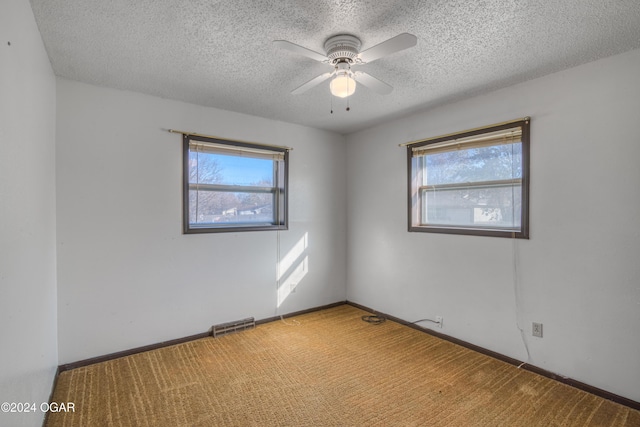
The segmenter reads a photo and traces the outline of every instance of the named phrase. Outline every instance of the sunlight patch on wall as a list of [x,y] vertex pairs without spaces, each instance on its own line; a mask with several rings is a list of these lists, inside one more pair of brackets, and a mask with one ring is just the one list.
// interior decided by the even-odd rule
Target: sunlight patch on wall
[[308,233],[305,233],[278,263],[277,270],[277,281],[278,285],[277,296],[277,306],[279,307],[295,289],[306,275],[308,271],[308,256],[306,252],[308,245]]

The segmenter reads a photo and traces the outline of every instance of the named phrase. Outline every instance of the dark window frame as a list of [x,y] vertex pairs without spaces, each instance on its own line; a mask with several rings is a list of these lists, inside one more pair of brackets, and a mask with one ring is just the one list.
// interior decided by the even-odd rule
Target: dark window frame
[[[183,134],[183,233],[184,234],[220,233],[255,231],[288,230],[288,196],[289,148],[262,144],[256,144],[247,142],[228,140],[189,134]],[[274,193],[274,200],[273,204],[278,213],[274,213],[274,221],[271,225],[246,223],[242,226],[235,223],[233,225],[215,224],[192,226],[189,220],[189,193],[190,189],[189,174],[189,156],[190,152],[189,141],[197,141],[229,146],[229,147],[268,150],[282,153],[284,157],[283,163],[284,167],[282,182],[275,182],[275,191],[268,191]],[[250,192],[267,192],[265,188],[248,186],[218,185],[210,185],[204,184],[205,187],[215,188],[219,191],[233,191],[235,187]]]
[[[529,239],[530,235],[529,225],[530,183],[530,118],[481,128],[443,136],[407,145],[407,170],[408,232],[422,232],[461,235],[471,235],[493,237],[501,237],[525,239]],[[457,139],[466,138],[498,131],[510,129],[520,127],[522,132],[521,139],[522,147],[521,210],[519,231],[492,229],[490,227],[482,228],[455,226],[419,224],[421,219],[413,219],[414,203],[420,203],[420,201],[414,201],[412,192],[416,189],[413,186],[412,171],[413,148]]]

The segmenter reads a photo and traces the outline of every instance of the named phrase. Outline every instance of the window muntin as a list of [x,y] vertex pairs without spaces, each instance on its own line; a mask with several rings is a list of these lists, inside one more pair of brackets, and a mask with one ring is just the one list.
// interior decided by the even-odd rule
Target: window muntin
[[185,135],[183,140],[184,148],[184,233],[191,233],[268,230],[287,228],[287,182],[288,152],[285,148],[222,140],[190,135]]
[[421,231],[430,232],[528,238],[528,196],[529,120],[516,122],[448,136],[408,145],[409,183],[409,231]]

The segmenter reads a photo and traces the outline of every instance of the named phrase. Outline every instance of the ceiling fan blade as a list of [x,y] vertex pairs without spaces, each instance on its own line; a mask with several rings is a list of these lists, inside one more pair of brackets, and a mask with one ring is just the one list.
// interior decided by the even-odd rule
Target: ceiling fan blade
[[302,93],[318,85],[332,76],[335,72],[327,72],[310,80],[292,91],[291,93],[295,95]]
[[393,90],[393,87],[370,75],[364,72],[360,71],[356,71],[354,74],[356,82],[360,83],[370,89],[382,95],[390,94]]
[[293,43],[283,40],[276,40],[272,42],[278,47],[282,49],[287,50],[291,52],[305,56],[320,62],[324,62],[328,60],[326,56]]
[[407,33],[403,33],[398,35],[366,50],[360,53],[358,56],[363,63],[368,63],[390,54],[415,46],[417,43],[417,36]]

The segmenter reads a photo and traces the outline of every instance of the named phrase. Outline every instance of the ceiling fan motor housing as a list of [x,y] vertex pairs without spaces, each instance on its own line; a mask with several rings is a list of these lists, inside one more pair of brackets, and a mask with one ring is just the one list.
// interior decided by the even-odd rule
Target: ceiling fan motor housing
[[334,65],[341,62],[346,62],[351,64],[357,61],[357,57],[361,44],[360,40],[354,36],[345,34],[331,37],[325,42],[324,47],[330,64]]

